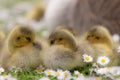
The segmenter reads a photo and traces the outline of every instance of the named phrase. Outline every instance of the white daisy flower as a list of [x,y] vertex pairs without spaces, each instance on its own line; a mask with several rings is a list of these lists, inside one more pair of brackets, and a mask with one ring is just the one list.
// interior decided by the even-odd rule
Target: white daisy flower
[[84,62],[92,62],[93,60],[93,59],[90,55],[84,54],[83,57]]
[[51,80],[47,77],[43,77],[38,80]]
[[0,67],[0,74],[5,71],[4,68]]
[[105,76],[110,78],[113,79],[114,79],[114,76],[116,76],[120,75],[120,67],[106,67],[104,68],[100,68],[95,70],[96,73],[101,75],[105,75]]
[[58,80],[62,80],[63,78],[63,76],[64,72],[60,69],[58,69],[56,73],[57,78]]
[[57,70],[56,75],[58,80],[70,80],[72,77],[69,71],[67,71]]
[[120,67],[111,67],[109,70],[109,72],[115,76],[120,75]]
[[102,74],[100,75],[107,74],[109,70],[109,69],[110,68],[98,68],[100,69],[95,69],[95,72],[98,74]]
[[48,76],[52,75],[50,76],[56,76],[56,72],[54,70],[48,69],[43,72]]
[[98,56],[97,63],[103,66],[107,65],[110,61],[110,59],[108,57],[104,56],[100,56],[99,58]]
[[61,76],[61,73],[63,73],[63,70],[59,69],[56,71],[56,76]]
[[77,77],[81,75],[82,74],[78,71],[74,71],[74,73]]
[[38,69],[34,70],[39,73],[43,73],[44,69],[44,67],[42,66],[40,66],[36,68]]
[[0,76],[0,80],[4,80],[9,78],[10,76],[11,75],[4,74]]
[[64,79],[66,80],[70,80],[72,77],[70,72],[69,71],[65,71],[64,74]]
[[0,76],[0,80],[17,80],[17,79],[8,74],[9,75],[6,74],[4,74]]
[[91,80],[89,79],[83,75],[80,76],[73,79],[76,80]]

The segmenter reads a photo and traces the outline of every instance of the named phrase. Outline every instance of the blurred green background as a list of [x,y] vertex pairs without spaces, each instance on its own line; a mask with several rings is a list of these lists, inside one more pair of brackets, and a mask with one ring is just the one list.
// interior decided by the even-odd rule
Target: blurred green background
[[8,8],[13,7],[13,6],[22,2],[29,3],[40,2],[42,0],[0,0],[0,7],[4,7]]
[[6,30],[10,28],[11,26],[17,22],[21,22],[24,17],[29,10],[33,7],[34,4],[35,6],[35,3],[39,3],[42,1],[40,0],[0,0],[0,30]]

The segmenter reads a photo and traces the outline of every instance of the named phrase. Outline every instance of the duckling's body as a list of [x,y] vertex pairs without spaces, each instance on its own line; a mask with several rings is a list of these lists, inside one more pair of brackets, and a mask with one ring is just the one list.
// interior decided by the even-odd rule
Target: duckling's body
[[14,66],[25,69],[25,70],[34,69],[38,66],[39,66],[41,62],[40,61],[40,57],[39,59],[40,54],[39,53],[42,48],[42,46],[38,43],[33,43],[31,44],[30,44],[16,51],[16,53],[10,57],[12,58],[9,59],[8,66],[10,67],[14,65]]
[[20,26],[16,26],[10,33],[8,38],[7,41],[6,46],[4,48],[0,57],[1,57],[1,66],[5,68],[7,70],[11,70],[9,69],[13,66],[19,67],[17,68],[22,68],[24,70],[31,69],[35,68],[40,65],[41,62],[40,57],[40,53],[41,53],[43,48],[41,42],[35,39],[35,34],[33,30],[27,27]]

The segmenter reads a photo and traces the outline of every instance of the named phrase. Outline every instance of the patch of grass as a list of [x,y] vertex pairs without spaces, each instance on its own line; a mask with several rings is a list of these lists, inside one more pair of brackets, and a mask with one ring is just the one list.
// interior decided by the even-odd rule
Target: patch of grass
[[17,78],[19,80],[38,80],[44,76],[44,74],[40,74],[34,71],[25,71],[21,72],[18,72],[14,73],[16,72],[11,72],[11,74],[12,76]]

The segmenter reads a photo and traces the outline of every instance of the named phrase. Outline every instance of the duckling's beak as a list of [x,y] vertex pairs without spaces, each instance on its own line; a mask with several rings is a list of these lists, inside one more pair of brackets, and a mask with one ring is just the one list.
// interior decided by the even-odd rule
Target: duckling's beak
[[53,38],[51,41],[50,39],[50,43],[52,46],[55,42],[55,40]]

